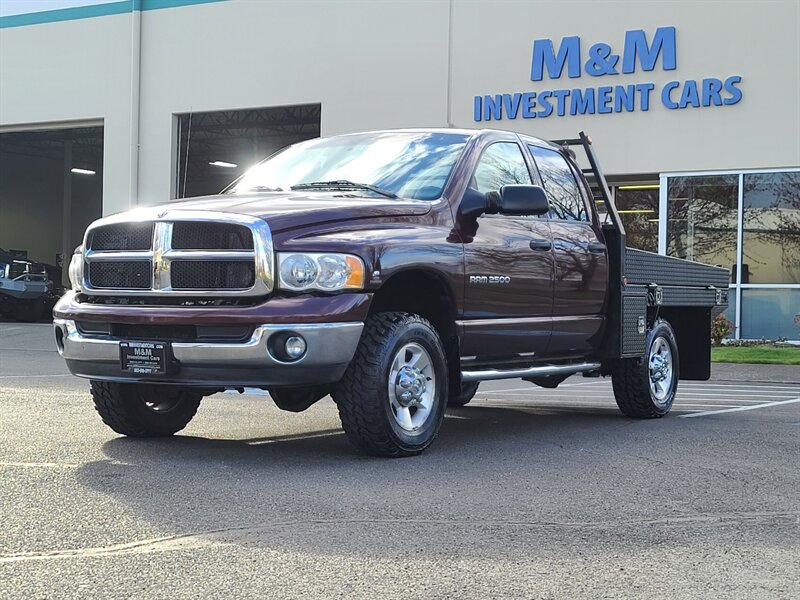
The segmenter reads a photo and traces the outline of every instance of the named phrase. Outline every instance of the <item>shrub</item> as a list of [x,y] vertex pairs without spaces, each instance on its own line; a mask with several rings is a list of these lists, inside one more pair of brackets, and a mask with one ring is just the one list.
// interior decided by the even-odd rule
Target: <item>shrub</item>
[[717,346],[721,345],[723,339],[728,337],[734,329],[734,324],[725,317],[724,315],[720,314],[712,321],[711,332],[711,341],[713,346]]

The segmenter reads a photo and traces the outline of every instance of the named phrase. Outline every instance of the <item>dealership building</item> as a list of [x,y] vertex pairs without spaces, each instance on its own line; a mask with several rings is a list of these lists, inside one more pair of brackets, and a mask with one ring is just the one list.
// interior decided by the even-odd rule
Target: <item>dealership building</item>
[[30,257],[50,264],[71,253],[87,224],[97,217],[138,206],[217,192],[247,168],[282,147],[309,138],[363,130],[418,127],[501,128],[549,139],[573,138],[583,129],[592,137],[633,246],[726,267],[731,273],[731,305],[727,313],[739,338],[800,339],[800,177],[800,2],[792,0],[721,2],[689,1],[313,0],[0,0],[0,248],[27,250]]

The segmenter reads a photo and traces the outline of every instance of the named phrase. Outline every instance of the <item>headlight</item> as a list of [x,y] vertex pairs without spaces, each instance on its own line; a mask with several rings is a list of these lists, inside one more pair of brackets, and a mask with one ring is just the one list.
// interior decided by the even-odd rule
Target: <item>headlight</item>
[[75,251],[70,262],[68,273],[72,289],[76,291],[80,291],[82,286],[83,274],[83,249],[81,245]]
[[0,262],[0,278],[8,278],[10,273],[10,267],[8,263],[6,263]]
[[316,253],[278,253],[279,286],[284,289],[299,291],[315,290],[330,291],[336,291],[346,289],[361,289],[364,284],[364,265],[360,258],[346,254]]

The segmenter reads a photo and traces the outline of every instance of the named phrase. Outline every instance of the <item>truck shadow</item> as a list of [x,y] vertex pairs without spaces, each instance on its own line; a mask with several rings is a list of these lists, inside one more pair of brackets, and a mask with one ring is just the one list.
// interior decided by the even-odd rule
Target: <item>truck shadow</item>
[[[472,406],[449,412],[438,441],[422,456],[398,460],[372,458],[355,453],[341,430],[329,429],[296,435],[243,440],[212,439],[187,436],[153,440],[113,439],[102,446],[107,460],[91,462],[77,468],[78,483],[119,503],[129,512],[152,523],[166,535],[187,535],[206,544],[217,542],[337,554],[375,552],[375,538],[396,535],[404,522],[417,530],[422,542],[447,553],[449,535],[443,531],[467,526],[474,518],[475,506],[493,502],[500,522],[510,514],[536,509],[543,481],[566,478],[574,492],[597,495],[597,480],[585,477],[587,464],[608,465],[609,439],[620,439],[614,432],[630,423],[613,411],[563,410]],[[606,485],[623,487],[626,473],[617,473]],[[603,453],[590,450],[600,442],[604,445]]]

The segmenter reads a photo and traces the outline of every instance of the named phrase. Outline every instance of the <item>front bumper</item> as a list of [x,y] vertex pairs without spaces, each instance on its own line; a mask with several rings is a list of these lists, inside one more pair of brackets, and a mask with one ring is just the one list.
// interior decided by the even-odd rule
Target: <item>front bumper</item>
[[[55,318],[54,322],[56,341],[59,352],[65,359],[69,369],[76,376],[107,381],[156,383],[203,387],[267,387],[326,384],[338,381],[354,355],[364,326],[363,322],[283,324],[261,324],[256,327],[250,339],[240,343],[188,342],[172,342],[173,368],[165,375],[135,375],[121,371],[119,349],[121,339],[108,336],[89,336],[81,333],[72,319]],[[307,352],[299,359],[290,363],[279,360],[271,353],[269,341],[272,336],[288,332],[301,335],[307,342]]]

